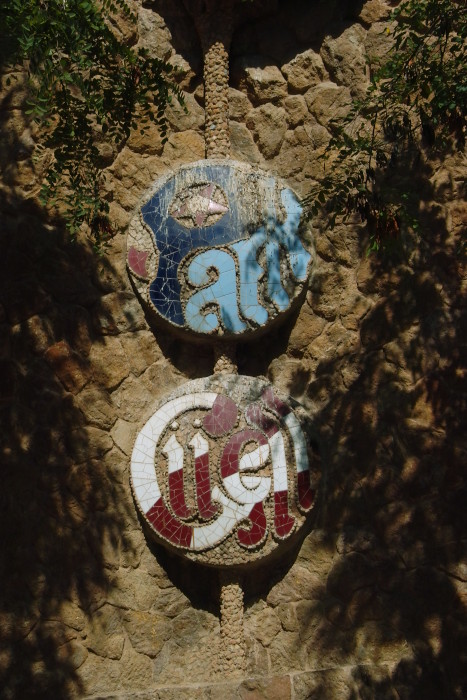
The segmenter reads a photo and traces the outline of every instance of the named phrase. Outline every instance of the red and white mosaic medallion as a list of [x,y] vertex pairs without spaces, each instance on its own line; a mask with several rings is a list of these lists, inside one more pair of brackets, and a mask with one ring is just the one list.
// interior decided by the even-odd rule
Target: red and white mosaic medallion
[[191,559],[215,566],[239,565],[267,555],[296,532],[313,506],[315,479],[314,469],[309,457],[306,438],[296,410],[264,380],[239,375],[216,375],[185,384],[163,402],[138,434],[132,454],[131,467],[132,488],[137,505],[157,540]]

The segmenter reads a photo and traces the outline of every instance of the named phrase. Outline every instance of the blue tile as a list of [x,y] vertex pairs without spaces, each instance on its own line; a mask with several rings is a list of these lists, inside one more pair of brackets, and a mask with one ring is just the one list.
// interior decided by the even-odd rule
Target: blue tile
[[[231,333],[241,333],[249,328],[265,325],[278,312],[287,310],[291,302],[282,280],[283,269],[288,269],[290,278],[300,282],[305,281],[311,257],[302,244],[298,234],[302,208],[296,196],[287,188],[278,189],[274,177],[252,172],[251,181],[261,194],[259,204],[263,212],[262,222],[260,212],[256,213],[256,224],[249,219],[250,211],[244,202],[242,187],[249,181],[243,172],[240,186],[237,166],[228,163],[218,164],[207,162],[188,168],[183,168],[169,178],[142,208],[143,219],[152,232],[159,255],[159,264],[155,279],[150,283],[149,296],[154,306],[161,315],[176,325],[202,333],[211,333],[222,326]],[[188,298],[185,309],[182,308],[180,278],[185,286],[184,296]],[[207,271],[214,267],[217,272],[214,279]],[[277,311],[266,308],[268,301],[273,303]],[[266,290],[266,299],[261,298],[260,289]],[[208,217],[215,223],[203,225]],[[185,275],[190,284],[183,281]]]

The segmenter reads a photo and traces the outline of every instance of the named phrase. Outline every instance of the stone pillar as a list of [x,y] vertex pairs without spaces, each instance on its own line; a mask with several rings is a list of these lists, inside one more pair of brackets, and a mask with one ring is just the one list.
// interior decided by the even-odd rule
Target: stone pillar
[[230,139],[228,117],[229,53],[232,31],[234,0],[185,0],[186,7],[192,15],[200,38],[204,56],[205,125],[205,136],[206,158],[224,158],[230,156]]
[[215,343],[213,347],[214,355],[214,374],[222,373],[227,374],[238,374],[238,370],[236,358],[236,343],[222,342],[224,343]]
[[226,675],[244,674],[246,668],[245,639],[243,625],[243,590],[240,582],[229,574],[221,573],[220,619],[221,637],[221,650],[219,670]]

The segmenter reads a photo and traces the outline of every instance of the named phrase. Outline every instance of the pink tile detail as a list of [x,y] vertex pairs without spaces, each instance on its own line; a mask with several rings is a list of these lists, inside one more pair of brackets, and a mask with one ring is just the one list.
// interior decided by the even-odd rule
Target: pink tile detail
[[249,422],[263,430],[269,438],[279,431],[279,426],[272,418],[264,414],[259,404],[253,403],[248,406],[245,412],[245,414]]
[[272,387],[268,387],[262,394],[262,398],[266,405],[274,412],[281,417],[288,415],[291,411],[290,407],[274,395]]
[[205,417],[203,421],[203,427],[212,437],[218,437],[232,430],[237,420],[238,412],[237,406],[233,400],[223,395],[218,395],[214,402],[211,410]]
[[148,275],[146,266],[147,262],[148,252],[138,250],[133,246],[129,248],[128,255],[128,264],[132,271],[139,276],[147,279]]
[[206,218],[206,214],[203,212],[197,212],[195,216],[196,225],[199,227],[202,227]]
[[224,213],[228,211],[227,207],[217,202],[210,200],[209,203],[208,208],[208,212],[211,213]]
[[214,183],[209,183],[204,189],[199,192],[199,195],[208,199],[210,199],[214,190]]

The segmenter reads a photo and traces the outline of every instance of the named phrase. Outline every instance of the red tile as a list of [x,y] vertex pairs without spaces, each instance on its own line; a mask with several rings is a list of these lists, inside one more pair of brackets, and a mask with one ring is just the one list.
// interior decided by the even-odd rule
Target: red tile
[[250,422],[263,430],[269,438],[273,436],[279,429],[277,422],[272,418],[266,415],[262,410],[259,404],[253,403],[248,406],[245,412],[246,417]]
[[236,433],[230,438],[225,447],[221,459],[221,477],[225,478],[238,472],[239,468],[240,454],[243,447],[248,441],[254,441],[261,445],[268,444],[265,436],[258,430],[245,429]]
[[209,519],[218,512],[219,506],[212,501],[211,496],[211,487],[209,469],[209,454],[205,453],[195,459],[195,475],[196,487],[197,503],[199,514],[202,519]]
[[311,488],[310,483],[310,472],[307,470],[297,473],[298,498],[300,506],[304,511],[308,511],[311,507],[313,503],[314,499],[314,492]]
[[252,509],[249,516],[251,522],[251,526],[249,530],[245,528],[239,528],[237,534],[238,539],[240,544],[245,547],[249,547],[257,545],[264,538],[266,531],[267,523],[263,505],[261,502],[255,504]]
[[236,423],[238,415],[238,408],[234,401],[223,395],[218,395],[210,412],[205,417],[203,421],[203,427],[212,436],[217,437],[225,434],[232,430]]
[[147,270],[147,262],[148,252],[142,251],[137,250],[135,247],[131,246],[128,251],[128,264],[130,268],[134,273],[143,278],[147,278],[148,275]]
[[288,508],[288,491],[276,491],[274,494],[274,526],[277,536],[282,539],[287,537],[293,529],[295,524],[295,519],[289,515]]
[[192,511],[187,507],[185,499],[184,488],[184,478],[183,469],[179,469],[169,474],[169,495],[171,508],[176,516],[180,518],[187,518],[193,515]]
[[261,398],[270,409],[280,416],[283,417],[290,413],[291,411],[290,407],[277,397],[275,395],[272,387],[268,387],[262,394]]
[[171,514],[168,510],[161,497],[146,513],[147,518],[155,530],[159,535],[173,544],[187,548],[191,546],[192,528],[180,522],[175,518]]

